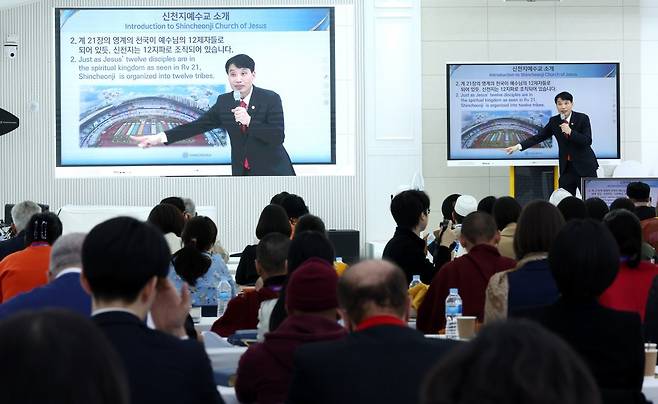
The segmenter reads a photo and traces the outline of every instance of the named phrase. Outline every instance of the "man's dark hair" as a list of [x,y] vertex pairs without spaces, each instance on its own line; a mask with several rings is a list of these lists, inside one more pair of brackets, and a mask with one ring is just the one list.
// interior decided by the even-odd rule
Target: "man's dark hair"
[[567,92],[560,92],[560,93],[556,95],[554,99],[554,103],[557,104],[558,99],[560,99],[564,101],[569,101],[573,103],[573,95]]
[[185,224],[183,212],[173,205],[168,203],[164,203],[155,206],[151,211],[147,219],[148,222],[152,224],[162,232],[162,234],[172,233],[179,237],[180,237]]
[[451,194],[443,200],[441,208],[442,214],[444,220],[452,220],[452,216],[454,209],[455,204],[457,199],[462,195],[458,194]]
[[[391,266],[391,270],[383,276],[375,283],[365,285],[361,285],[349,276],[343,276],[339,279],[337,291],[339,306],[347,313],[351,320],[357,324],[364,320],[369,304],[373,304],[381,308],[387,308],[402,316],[407,308],[407,304],[408,288],[406,276],[399,268],[392,263],[387,262],[382,264]],[[358,266],[349,268],[346,271],[359,270]]]
[[286,259],[287,259],[290,246],[290,239],[284,235],[279,233],[269,233],[262,238],[257,247],[256,258],[263,270],[269,275],[285,272],[286,267]]
[[515,198],[509,196],[505,196],[497,199],[493,205],[492,214],[496,223],[498,230],[502,230],[511,223],[516,223],[520,215],[522,209],[521,206]]
[[631,182],[627,185],[626,192],[627,197],[633,200],[640,202],[648,202],[650,199],[650,187],[647,183],[639,182]]
[[483,402],[482,394],[486,394],[486,404],[506,404],[511,403],[538,404],[552,403],[569,404],[601,404],[601,399],[598,387],[588,367],[576,352],[563,340],[534,322],[512,319],[504,322],[498,322],[485,326],[473,341],[461,344],[451,351],[429,372],[421,389],[421,404],[479,404]]
[[477,211],[469,213],[464,219],[461,230],[461,235],[467,240],[474,245],[488,242],[494,238],[497,232],[496,223],[492,216],[486,213]]
[[273,233],[281,233],[288,237],[290,237],[292,231],[288,217],[285,211],[280,205],[270,204],[265,207],[261,213],[256,228],[256,236],[259,240],[263,238],[268,234]]
[[635,213],[635,205],[629,198],[625,197],[621,197],[616,199],[611,203],[610,207],[610,211],[613,211],[619,209],[625,209],[633,213]]
[[227,74],[231,65],[233,65],[239,68],[244,68],[248,69],[253,73],[255,70],[255,63],[252,58],[245,54],[238,54],[228,59],[225,64],[225,70]]
[[314,231],[326,234],[326,228],[324,223],[320,217],[311,214],[307,214],[300,217],[295,227],[295,232]]
[[195,286],[197,279],[206,274],[211,265],[211,258],[205,253],[209,251],[215,243],[217,236],[217,228],[214,222],[210,218],[203,216],[197,216],[190,219],[185,226],[181,236],[183,247],[171,257],[175,271],[183,280],[191,286]]
[[430,208],[430,201],[429,197],[424,191],[416,190],[406,190],[396,195],[391,201],[390,210],[395,221],[398,227],[409,229],[414,228],[419,222],[421,214]]
[[283,191],[275,195],[271,198],[270,203],[271,204],[281,205],[282,201],[288,196],[291,194],[285,191]]
[[86,236],[82,249],[82,260],[83,272],[95,298],[108,301],[120,299],[127,303],[133,303],[140,292],[153,277],[165,278],[168,272],[170,251],[161,231],[154,226],[128,217],[119,217],[108,220],[97,225]]
[[290,194],[281,201],[281,205],[285,210],[290,220],[291,219],[297,219],[304,215],[309,213],[309,210],[303,198],[299,196],[294,194]]
[[571,299],[594,299],[599,297],[613,282],[618,272],[619,264],[619,249],[611,232],[601,223],[591,219],[581,220],[577,219],[567,223],[558,234],[549,253],[549,265],[559,291],[564,298]]
[[335,260],[335,251],[333,246],[327,237],[325,233],[321,233],[316,231],[303,231],[305,232],[296,233],[291,243],[288,255],[288,275],[292,274],[302,263],[310,258],[320,258],[332,264]]
[[576,219],[583,219],[587,217],[587,210],[583,201],[579,198],[572,196],[568,196],[560,201],[557,206],[557,207],[562,214],[566,222]]
[[62,223],[57,215],[51,212],[33,214],[29,221],[25,229],[25,242],[27,246],[34,242],[45,242],[51,245],[61,236],[63,229]]
[[540,200],[536,200],[526,205],[519,216],[513,242],[513,248],[517,259],[521,259],[528,254],[532,253],[549,252],[556,237],[564,225],[565,221],[558,208],[546,201]]
[[487,196],[481,200],[480,201],[477,206],[477,211],[483,212],[485,213],[492,214],[494,205],[497,199],[495,196]]
[[129,400],[129,389],[121,359],[100,329],[89,319],[69,311],[60,309],[47,309],[43,310],[23,312],[0,322],[0,357],[5,364],[0,371],[3,383],[3,403],[56,403],[79,404],[127,404]]
[[617,209],[609,213],[604,217],[603,222],[613,235],[618,245],[620,254],[627,258],[626,262],[629,267],[634,268],[638,266],[641,260],[642,245],[643,241],[641,224],[636,215],[624,209]]
[[585,200],[585,205],[587,212],[588,217],[599,221],[603,220],[603,217],[610,211],[608,206],[605,201],[600,198],[596,197],[592,197]]
[[183,213],[187,210],[186,209],[184,201],[181,197],[180,197],[173,196],[162,199],[159,204],[166,204],[164,203],[170,204],[174,206],[182,213]]

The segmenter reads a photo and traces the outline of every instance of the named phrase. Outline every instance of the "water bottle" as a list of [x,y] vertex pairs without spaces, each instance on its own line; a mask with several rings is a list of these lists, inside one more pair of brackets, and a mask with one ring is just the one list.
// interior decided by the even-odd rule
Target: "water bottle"
[[409,285],[409,289],[411,289],[415,286],[421,283],[420,276],[421,275],[413,275],[411,283]]
[[462,300],[458,293],[458,288],[451,288],[448,296],[445,302],[445,326],[446,338],[451,339],[459,339],[457,324],[457,317],[462,316]]
[[228,303],[231,298],[232,289],[230,283],[223,277],[218,286],[217,291],[218,291],[217,304],[218,309],[217,316],[220,317],[223,315],[227,307]]

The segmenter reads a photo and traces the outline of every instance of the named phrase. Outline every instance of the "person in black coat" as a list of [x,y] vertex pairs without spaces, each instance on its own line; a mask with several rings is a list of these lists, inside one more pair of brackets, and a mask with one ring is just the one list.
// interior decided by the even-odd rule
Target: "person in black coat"
[[377,403],[417,403],[419,399],[419,389],[423,378],[430,368],[458,343],[450,340],[429,339],[407,325],[409,301],[404,273],[392,263],[384,261],[364,261],[346,270],[338,283],[338,302],[345,324],[352,332],[342,340],[307,344],[298,348],[294,356],[294,372],[287,402],[292,404],[303,403],[326,404]]
[[15,233],[14,237],[0,242],[0,262],[7,256],[15,252],[23,250],[25,247],[25,229],[30,219],[34,214],[41,213],[42,210],[40,206],[34,202],[30,201],[23,201],[13,206],[11,210],[12,226],[12,233]]

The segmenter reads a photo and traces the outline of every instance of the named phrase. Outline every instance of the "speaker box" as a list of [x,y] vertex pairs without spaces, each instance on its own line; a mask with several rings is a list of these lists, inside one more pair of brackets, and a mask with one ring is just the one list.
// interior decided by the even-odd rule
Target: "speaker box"
[[350,265],[357,262],[360,257],[360,240],[359,231],[355,230],[340,230],[330,229],[328,232],[328,237],[334,246],[336,257],[342,258],[342,261]]
[[[11,225],[13,222],[11,215],[11,210],[15,204],[5,204],[5,216],[4,221],[6,225]],[[49,211],[49,205],[41,204],[39,204],[43,212]]]

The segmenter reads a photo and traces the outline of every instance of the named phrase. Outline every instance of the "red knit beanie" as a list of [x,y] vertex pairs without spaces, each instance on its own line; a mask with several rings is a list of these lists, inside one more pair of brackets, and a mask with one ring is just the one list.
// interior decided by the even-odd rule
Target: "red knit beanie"
[[319,258],[310,258],[302,263],[292,274],[286,288],[286,306],[288,311],[297,310],[307,312],[318,312],[338,307],[337,296],[337,289],[338,277],[335,270],[331,264],[324,260]]

